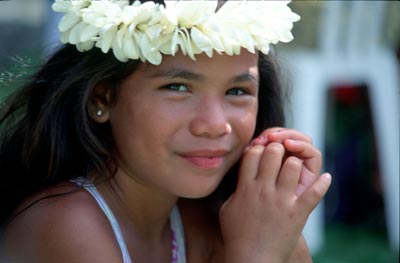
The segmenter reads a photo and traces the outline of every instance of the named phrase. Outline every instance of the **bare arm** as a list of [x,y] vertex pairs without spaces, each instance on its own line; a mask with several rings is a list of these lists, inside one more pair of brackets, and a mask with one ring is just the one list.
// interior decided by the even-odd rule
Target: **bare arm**
[[5,242],[4,246],[6,255],[10,262],[16,262],[43,263],[52,262],[64,263],[118,262],[122,262],[121,254],[109,225],[106,220],[96,207],[91,205],[92,201],[79,194],[72,194],[62,197],[51,198],[35,205],[27,210],[15,219],[6,230]]

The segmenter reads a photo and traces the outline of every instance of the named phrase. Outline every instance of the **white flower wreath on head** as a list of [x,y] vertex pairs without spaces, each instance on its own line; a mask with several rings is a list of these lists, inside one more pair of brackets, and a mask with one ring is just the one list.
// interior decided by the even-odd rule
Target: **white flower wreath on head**
[[87,51],[98,46],[105,54],[111,49],[118,60],[125,62],[131,59],[139,59],[158,66],[162,60],[162,55],[175,55],[178,50],[195,60],[195,55],[205,52],[211,58],[214,52],[235,55],[240,54],[240,49],[244,48],[253,53],[258,50],[266,55],[269,51],[269,45],[279,42],[290,42],[293,38],[291,31],[293,24],[301,18],[288,7],[289,1],[228,1],[217,10],[218,1],[165,1],[165,6],[151,2],[142,3],[136,0],[132,5],[126,0],[56,0],[53,6],[53,11],[65,13],[58,26],[62,42],[76,45],[79,51]]

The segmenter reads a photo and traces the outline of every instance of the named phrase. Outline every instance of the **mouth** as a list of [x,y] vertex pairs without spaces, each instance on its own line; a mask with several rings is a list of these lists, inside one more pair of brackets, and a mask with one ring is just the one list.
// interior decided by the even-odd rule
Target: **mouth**
[[198,151],[186,152],[179,155],[185,160],[192,165],[203,170],[209,170],[219,168],[223,163],[228,153],[228,151],[224,150],[200,150]]

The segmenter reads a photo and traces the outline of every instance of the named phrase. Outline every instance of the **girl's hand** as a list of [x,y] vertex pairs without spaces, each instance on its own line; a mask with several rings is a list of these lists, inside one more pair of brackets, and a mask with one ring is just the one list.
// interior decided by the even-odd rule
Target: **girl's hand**
[[[284,143],[272,142],[265,145],[252,145],[244,154],[239,172],[238,187],[231,197],[225,202],[220,211],[220,220],[225,252],[225,262],[236,263],[266,262],[275,263],[287,261],[299,241],[301,233],[309,215],[325,194],[330,184],[331,179],[329,174],[325,174],[317,178],[315,182],[304,190],[300,196],[296,194],[298,182],[301,176],[303,163],[307,162],[296,156],[303,156],[303,159],[312,159],[310,151],[314,153],[314,149],[310,147],[308,142],[299,141],[295,143],[289,142]],[[313,160],[308,160],[307,166],[314,172],[317,168]],[[287,157],[285,147],[296,154]]]
[[310,137],[295,130],[278,127],[267,129],[250,143],[249,147],[256,145],[263,145],[265,146],[273,142],[279,142],[283,144],[286,150],[285,157],[294,156],[300,159],[303,164],[301,173],[298,184],[296,188],[296,196],[299,196],[307,190],[319,177],[322,164],[322,156],[320,151],[312,145],[312,141]]

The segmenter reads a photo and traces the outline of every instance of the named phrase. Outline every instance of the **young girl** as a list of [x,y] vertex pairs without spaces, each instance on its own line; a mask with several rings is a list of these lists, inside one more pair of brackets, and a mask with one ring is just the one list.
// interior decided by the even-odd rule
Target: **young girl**
[[308,137],[294,130],[284,129],[282,91],[277,78],[276,66],[268,50],[271,43],[291,40],[290,29],[299,16],[292,13],[285,2],[228,2],[221,6],[212,1],[152,2],[58,0],[53,9],[66,13],[59,26],[65,45],[48,60],[27,85],[7,100],[0,117],[1,220],[4,257],[12,262],[222,262],[236,263],[263,262],[310,262],[311,258],[301,232],[308,216],[327,191],[331,180],[328,174],[320,176],[321,156]]

